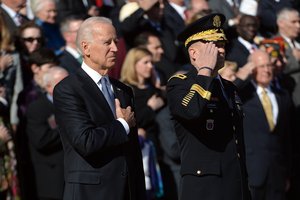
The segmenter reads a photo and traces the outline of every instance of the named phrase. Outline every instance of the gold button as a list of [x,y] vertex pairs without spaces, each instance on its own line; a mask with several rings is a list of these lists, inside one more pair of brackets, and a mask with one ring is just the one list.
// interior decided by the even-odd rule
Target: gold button
[[197,175],[200,175],[201,174],[201,170],[197,170]]
[[234,115],[233,111],[231,114],[232,118]]

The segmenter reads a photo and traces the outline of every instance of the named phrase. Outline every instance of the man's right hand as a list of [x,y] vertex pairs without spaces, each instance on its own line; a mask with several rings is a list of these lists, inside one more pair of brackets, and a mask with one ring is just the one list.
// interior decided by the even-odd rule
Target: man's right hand
[[121,107],[120,102],[118,99],[115,99],[116,111],[116,117],[118,118],[122,118],[126,121],[130,128],[134,127],[136,124],[136,122],[134,116],[134,112],[133,112],[131,107],[129,106],[125,109]]

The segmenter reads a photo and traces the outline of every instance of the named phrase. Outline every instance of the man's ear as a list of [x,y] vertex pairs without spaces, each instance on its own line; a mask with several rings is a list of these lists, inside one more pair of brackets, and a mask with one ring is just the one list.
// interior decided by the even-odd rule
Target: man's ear
[[81,44],[82,51],[83,55],[88,56],[90,55],[90,44],[88,42],[84,41],[82,41]]
[[196,56],[197,52],[193,47],[189,47],[188,52],[190,59],[194,61],[196,60]]
[[40,67],[36,64],[32,64],[31,67],[31,71],[34,73],[32,74],[36,74],[40,69]]

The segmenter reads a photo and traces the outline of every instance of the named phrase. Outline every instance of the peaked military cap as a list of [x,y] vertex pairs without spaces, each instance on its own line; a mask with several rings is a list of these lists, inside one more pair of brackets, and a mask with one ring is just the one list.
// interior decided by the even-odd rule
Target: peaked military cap
[[193,43],[200,40],[209,42],[214,41],[227,41],[224,31],[222,27],[226,19],[224,15],[219,13],[213,13],[200,18],[186,27],[178,36],[178,40],[184,43],[185,47],[187,47],[187,48]]

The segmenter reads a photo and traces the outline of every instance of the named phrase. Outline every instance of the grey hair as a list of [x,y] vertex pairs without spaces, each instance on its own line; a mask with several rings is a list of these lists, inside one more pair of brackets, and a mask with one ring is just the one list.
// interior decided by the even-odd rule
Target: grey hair
[[56,6],[56,1],[54,0],[31,0],[32,4],[31,5],[32,12],[34,13],[35,17],[37,13],[44,7],[45,3],[50,2],[54,3]]
[[77,15],[72,15],[68,16],[61,21],[60,25],[60,29],[61,33],[64,33],[70,31],[70,25],[72,22],[83,21],[83,18],[81,16]]
[[299,13],[296,9],[287,7],[286,7],[282,9],[277,13],[277,21],[281,20],[285,20],[289,17],[288,16],[287,14],[293,12],[297,12],[299,15]]
[[93,39],[93,35],[96,29],[95,26],[96,23],[107,24],[112,24],[112,22],[109,18],[103,17],[91,17],[87,19],[81,24],[81,25],[77,33],[76,42],[77,47],[81,54],[82,54],[81,42],[84,41],[90,41]]
[[43,85],[44,87],[48,85],[52,85],[57,77],[57,75],[63,74],[68,75],[68,74],[67,70],[59,66],[54,66],[49,69],[48,70],[43,76]]

